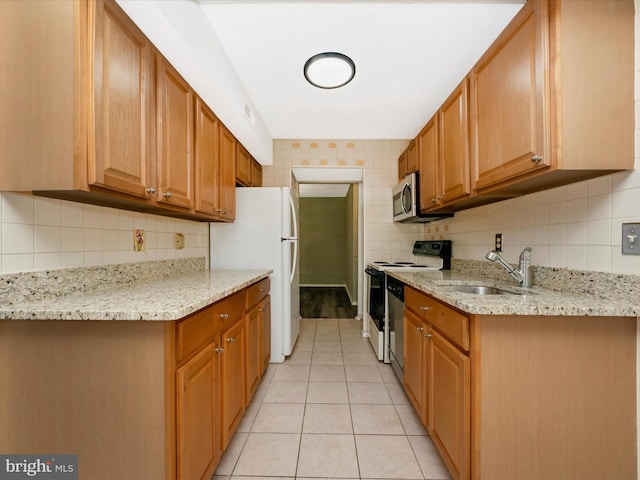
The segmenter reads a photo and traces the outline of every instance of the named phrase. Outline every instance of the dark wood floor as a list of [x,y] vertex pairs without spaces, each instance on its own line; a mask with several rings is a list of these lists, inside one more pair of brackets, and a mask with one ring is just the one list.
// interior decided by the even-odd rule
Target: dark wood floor
[[300,309],[302,318],[355,318],[357,311],[357,306],[352,306],[345,288],[341,287],[300,287]]

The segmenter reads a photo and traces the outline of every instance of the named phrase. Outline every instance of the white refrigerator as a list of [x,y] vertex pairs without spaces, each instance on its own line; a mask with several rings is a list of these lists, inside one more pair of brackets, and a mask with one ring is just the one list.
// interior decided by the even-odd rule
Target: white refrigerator
[[299,209],[297,191],[288,187],[259,187],[255,188],[236,188],[236,219],[234,223],[211,223],[210,228],[210,269],[273,269],[270,279],[271,297],[271,363],[281,363],[292,351],[299,334],[300,324],[300,314],[298,244],[298,213]]

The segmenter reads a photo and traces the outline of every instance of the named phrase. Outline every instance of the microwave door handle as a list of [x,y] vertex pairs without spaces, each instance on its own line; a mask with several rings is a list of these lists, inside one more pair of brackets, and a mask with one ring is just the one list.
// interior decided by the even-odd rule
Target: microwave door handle
[[406,198],[405,194],[408,190],[409,199],[411,199],[411,187],[409,184],[405,184],[402,191],[401,198],[401,204],[403,212],[405,215],[409,215],[411,211],[407,211],[405,204],[405,198]]

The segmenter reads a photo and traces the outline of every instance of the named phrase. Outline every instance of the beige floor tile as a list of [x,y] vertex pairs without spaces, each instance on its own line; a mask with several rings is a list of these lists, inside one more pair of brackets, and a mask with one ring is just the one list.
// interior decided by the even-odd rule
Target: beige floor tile
[[242,419],[237,429],[238,432],[249,432],[257,414],[261,406],[261,402],[257,402],[255,400],[248,406]]
[[307,392],[308,383],[306,381],[300,382],[293,382],[284,381],[280,382],[272,382],[269,386],[268,390],[263,401],[265,403],[305,403]]
[[378,366],[379,370],[384,382],[392,384],[401,384],[393,369],[390,364],[379,363]]
[[315,338],[315,330],[313,331],[303,332],[299,333],[299,335],[296,343],[297,345],[297,342],[304,342],[313,341]]
[[366,435],[355,435],[361,478],[376,479],[424,479],[422,473],[409,442],[406,436]]
[[341,329],[340,332],[340,338],[343,343],[363,343],[369,340],[363,339],[362,335],[358,332],[350,331],[349,330],[345,331]]
[[314,319],[301,319],[300,324],[300,332],[315,332],[316,326],[317,321]]
[[228,477],[232,480],[296,480],[295,477],[268,477],[246,476],[230,476],[232,477]]
[[249,476],[274,476],[291,477],[295,476],[300,442],[300,434],[255,433],[251,432],[247,439],[239,459],[233,472],[234,475]]
[[352,319],[339,319],[338,324],[341,331],[348,331],[361,332],[362,328],[362,322],[358,320]]
[[311,365],[311,372],[309,378],[310,382],[330,382],[345,381],[345,372],[343,366],[323,365]]
[[345,366],[345,370],[347,382],[383,382],[382,377],[379,371],[377,366],[373,365],[369,366],[355,366],[351,365],[349,366]]
[[338,330],[334,331],[336,332],[317,332],[315,335],[315,342],[340,342],[341,339]]
[[305,410],[303,428],[302,433],[353,434],[353,429],[349,404],[307,404]]
[[422,436],[427,435],[427,432],[415,410],[412,405],[395,405],[396,410],[404,428],[406,435],[413,435]]
[[305,409],[305,404],[279,403],[263,403],[253,423],[251,430],[253,432],[276,433],[300,433],[302,429],[303,418]]
[[261,381],[262,384],[266,384],[270,383],[277,368],[278,364],[273,363],[269,363]]
[[405,432],[399,417],[393,405],[351,405],[352,417],[354,432],[356,434],[389,435],[404,435]]
[[341,342],[342,350],[344,352],[371,352],[371,347],[368,343],[362,342],[347,342]]
[[307,404],[321,403],[334,404],[348,404],[347,384],[343,381],[341,382],[310,382],[308,387],[307,400]]
[[313,345],[313,352],[342,352],[342,347],[340,341],[330,342],[326,341],[324,342],[320,342],[316,341]]
[[370,383],[348,382],[347,385],[349,396],[349,404],[384,404],[391,405],[392,401],[383,383]]
[[310,367],[307,365],[297,365],[282,363],[284,364],[279,364],[277,369],[273,377],[272,382],[285,381],[308,381],[309,377],[309,373]]
[[339,329],[339,319],[326,319],[317,319],[316,324],[316,332],[325,331],[334,331]]
[[231,475],[234,469],[242,451],[247,438],[248,438],[248,433],[242,432],[236,432],[233,436],[226,450],[222,456],[219,464],[215,472],[215,476],[222,475]]
[[228,475],[215,475],[211,477],[211,480],[229,480],[231,477]]
[[313,356],[311,362],[312,365],[343,365],[343,357],[341,352],[322,352],[314,351]]
[[416,457],[422,470],[423,475],[428,479],[433,480],[447,480],[451,478],[441,458],[436,450],[430,437],[426,436],[408,436],[408,439],[414,451]]
[[308,365],[311,363],[312,351],[302,351],[296,350],[288,357],[287,357],[284,363],[286,364],[301,365]]
[[358,463],[353,435],[334,435],[312,434],[303,434],[301,441],[297,475],[305,477],[328,477],[351,478],[359,478]]
[[313,340],[303,340],[305,341],[298,340],[295,345],[294,350],[294,351],[298,352],[305,351],[313,351],[314,344]]
[[343,355],[344,365],[370,365],[377,366],[378,361],[376,357],[370,352],[344,352]]
[[385,385],[388,391],[393,403],[399,405],[410,405],[410,401],[403,387],[398,384],[386,383]]

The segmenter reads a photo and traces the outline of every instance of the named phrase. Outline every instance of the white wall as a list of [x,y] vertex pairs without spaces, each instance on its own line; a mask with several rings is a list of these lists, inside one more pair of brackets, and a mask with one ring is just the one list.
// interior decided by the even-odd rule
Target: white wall
[[[0,273],[8,273],[82,266],[89,266],[142,261],[209,256],[208,223],[202,223],[58,200],[10,193],[0,193]],[[133,247],[133,235],[135,229],[145,230],[145,251],[136,252]],[[179,232],[185,234],[185,249],[176,251],[173,246],[174,235]]]

